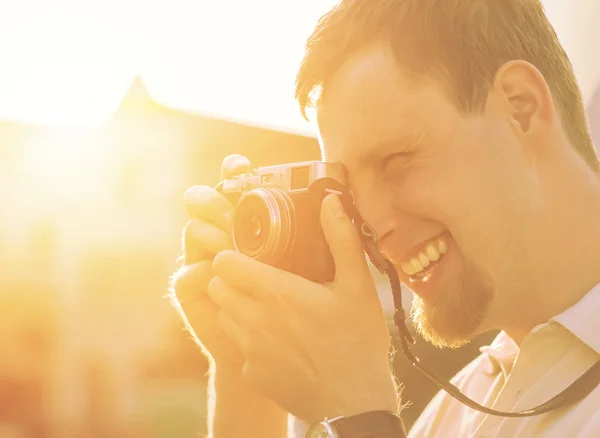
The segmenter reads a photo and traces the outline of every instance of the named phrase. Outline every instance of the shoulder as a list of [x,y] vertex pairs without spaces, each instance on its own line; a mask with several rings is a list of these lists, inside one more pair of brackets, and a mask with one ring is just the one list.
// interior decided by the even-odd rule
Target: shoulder
[[[460,431],[468,427],[473,420],[472,416],[476,413],[453,398],[444,391],[439,391],[424,410],[410,430],[409,437],[429,437],[460,436]],[[481,404],[485,404],[496,386],[501,383],[498,378],[502,373],[504,367],[500,366],[495,349],[505,341],[506,335],[502,332],[491,345],[481,348],[482,353],[467,365],[451,379],[451,383],[467,396]]]

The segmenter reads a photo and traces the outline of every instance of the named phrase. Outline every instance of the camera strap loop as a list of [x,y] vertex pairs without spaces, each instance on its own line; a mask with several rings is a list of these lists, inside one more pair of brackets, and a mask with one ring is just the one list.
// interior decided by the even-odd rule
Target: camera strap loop
[[338,182],[332,179],[326,179],[325,185],[320,187],[326,192],[337,194],[346,212],[352,220],[361,237],[365,251],[371,262],[381,273],[387,275],[391,286],[395,310],[394,321],[400,335],[401,347],[406,358],[418,369],[437,385],[451,396],[468,407],[486,414],[503,417],[527,417],[540,415],[570,406],[583,399],[600,385],[600,361],[597,362],[564,390],[543,404],[528,410],[513,412],[504,412],[488,408],[469,398],[450,382],[440,378],[433,372],[422,365],[420,360],[412,352],[409,346],[415,343],[406,324],[406,318],[402,303],[402,290],[398,274],[395,267],[379,250],[377,244],[377,235],[371,226],[365,222],[360,214],[348,189]]

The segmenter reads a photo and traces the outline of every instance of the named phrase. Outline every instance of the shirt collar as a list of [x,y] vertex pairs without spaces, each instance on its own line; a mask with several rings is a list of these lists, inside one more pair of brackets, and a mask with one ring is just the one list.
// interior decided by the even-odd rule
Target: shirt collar
[[503,331],[501,331],[489,346],[483,346],[479,349],[482,353],[486,354],[489,359],[488,373],[494,375],[501,371],[505,379],[507,378],[511,370],[518,352],[518,347],[511,337]]
[[584,343],[600,355],[600,284],[598,284],[579,301],[574,305],[558,315],[552,318],[551,320],[563,326]]
[[[592,289],[579,301],[574,305],[555,317],[551,318],[550,322],[557,322],[600,355],[600,283]],[[506,379],[511,370],[520,347],[502,330],[490,345],[481,347],[480,351],[489,357],[489,374],[496,374],[501,371]]]

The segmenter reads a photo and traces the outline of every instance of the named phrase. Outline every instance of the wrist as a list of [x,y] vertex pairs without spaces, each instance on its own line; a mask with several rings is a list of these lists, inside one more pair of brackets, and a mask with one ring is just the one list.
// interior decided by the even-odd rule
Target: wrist
[[370,411],[350,417],[340,417],[322,421],[312,425],[307,434],[307,438],[406,438],[406,430],[400,417],[396,412],[380,411]]
[[374,379],[368,384],[366,388],[353,388],[348,384],[350,391],[344,396],[343,400],[332,412],[328,414],[328,418],[337,417],[348,417],[372,411],[385,411],[398,413],[399,407],[399,397],[396,382],[394,377],[389,371],[378,375],[373,375]]
[[208,402],[209,436],[216,437],[244,436],[248,438],[281,437],[287,436],[288,413],[275,403],[247,383],[241,367],[215,366],[211,374],[211,388]]
[[274,413],[288,414],[274,402],[254,387],[250,385],[244,377],[242,367],[232,367],[226,366],[222,367],[216,366],[212,375],[214,387],[218,398],[226,394],[235,394],[240,404],[251,404],[255,410],[268,410]]

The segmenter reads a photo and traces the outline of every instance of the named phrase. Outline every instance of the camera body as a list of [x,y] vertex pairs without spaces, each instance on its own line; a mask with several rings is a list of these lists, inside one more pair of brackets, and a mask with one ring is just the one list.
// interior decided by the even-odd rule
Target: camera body
[[335,266],[320,223],[321,202],[328,193],[335,193],[335,187],[345,186],[346,180],[345,167],[340,163],[330,163],[319,161],[304,162],[262,167],[251,172],[222,181],[217,188],[236,205],[233,223],[232,237],[236,250],[260,261],[320,283],[332,281],[335,275]]

